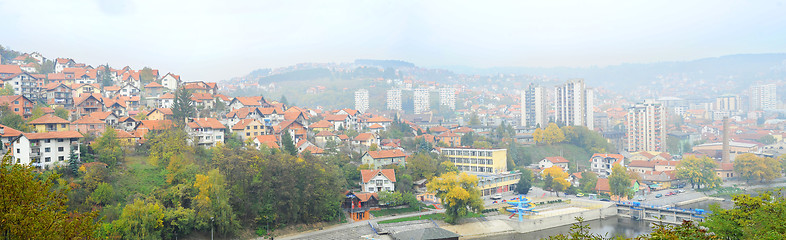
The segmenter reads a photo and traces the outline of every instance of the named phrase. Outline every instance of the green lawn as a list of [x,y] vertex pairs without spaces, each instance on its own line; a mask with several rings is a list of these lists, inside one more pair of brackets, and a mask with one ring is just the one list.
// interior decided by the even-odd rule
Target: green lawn
[[420,209],[416,208],[409,207],[409,208],[389,209],[383,209],[379,210],[371,211],[371,214],[375,216],[375,217],[386,216],[394,214],[400,214],[405,213],[416,212]]
[[[378,224],[393,223],[410,221],[425,220],[444,220],[445,216],[444,213],[432,213],[434,214],[429,214],[425,215],[408,217],[399,218],[381,221],[377,223],[380,223]],[[470,212],[467,216],[461,217],[464,218],[470,218],[483,217],[486,215]]]

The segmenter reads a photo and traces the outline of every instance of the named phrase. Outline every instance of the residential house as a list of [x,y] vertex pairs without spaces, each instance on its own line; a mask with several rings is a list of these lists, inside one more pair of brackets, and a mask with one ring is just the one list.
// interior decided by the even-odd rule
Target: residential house
[[450,147],[454,147],[461,146],[461,136],[457,134],[453,133],[449,131],[444,131],[446,132],[443,132],[437,136],[436,137],[439,141],[440,142],[445,144]]
[[370,210],[379,208],[379,198],[377,193],[360,192],[345,191],[344,193],[345,199],[341,206],[342,209],[347,212],[350,217],[355,221],[362,221],[370,219]]
[[[127,117],[122,117],[118,119],[117,126],[118,128],[128,132],[134,131],[135,129],[139,129],[139,125],[141,125],[143,121],[147,121],[148,125],[142,129],[160,130],[168,128],[171,124],[171,120],[145,120],[139,121],[129,116],[125,116]],[[166,125],[161,128],[159,128],[159,125]],[[159,122],[161,121],[170,121],[168,122]]]
[[40,133],[51,132],[56,132],[69,131],[69,126],[70,122],[67,120],[58,117],[53,114],[46,114],[27,123],[30,124],[36,132]]
[[273,127],[274,133],[279,137],[283,136],[284,131],[288,131],[292,138],[293,142],[297,142],[301,140],[306,138],[307,131],[303,124],[297,121],[289,120],[290,121],[285,121]]
[[253,97],[236,97],[230,102],[229,107],[232,111],[233,110],[246,107],[270,107],[269,103],[261,96],[257,96]]
[[507,172],[507,149],[491,149],[462,147],[456,147],[454,148],[438,148],[441,155],[446,157],[450,161],[457,167],[459,171],[474,173],[492,174]]
[[559,156],[554,156],[556,157],[547,157],[539,161],[538,165],[540,169],[545,169],[549,168],[553,166],[558,166],[562,168],[563,170],[568,171],[569,169],[569,161],[563,157]]
[[54,107],[56,106],[60,106],[64,108],[69,108],[73,107],[73,89],[70,87],[62,83],[50,83],[45,86],[44,89],[46,92],[44,97],[49,105]]
[[318,133],[324,131],[328,131],[333,130],[333,124],[325,120],[322,120],[315,123],[313,123],[308,127],[311,132]]
[[395,171],[392,169],[376,169],[372,170],[361,170],[361,177],[362,175],[361,184],[361,189],[367,192],[372,192],[374,193],[384,191],[388,191],[390,192],[395,191],[395,184],[396,180],[395,175]]
[[4,154],[8,152],[11,145],[14,140],[23,134],[23,132],[4,125],[0,124],[0,153]]
[[612,172],[613,164],[619,164],[624,166],[624,157],[620,154],[606,154],[596,153],[591,157],[590,162],[590,167],[591,171],[597,173],[599,177],[604,178],[610,176]]
[[334,141],[338,141],[337,136],[333,133],[329,131],[321,131],[316,134],[315,135],[315,140],[316,144],[323,147],[326,146],[327,142]]
[[144,95],[145,97],[154,99],[159,97],[165,93],[166,88],[162,85],[156,82],[151,82],[144,86]]
[[231,127],[231,132],[236,133],[239,138],[243,140],[252,139],[260,135],[265,135],[266,131],[264,125],[260,122],[254,119],[243,119]]
[[112,85],[114,86],[105,86],[103,89],[103,91],[102,96],[106,98],[112,98],[118,95],[119,92],[121,88],[120,86],[116,86]]
[[16,163],[21,164],[30,164],[33,166],[44,169],[49,169],[55,166],[62,166],[67,164],[71,158],[72,152],[78,155],[80,151],[79,140],[83,137],[81,133],[74,131],[64,131],[62,132],[32,133],[24,133],[13,141],[12,146],[12,155]]
[[170,91],[174,91],[178,89],[178,88],[181,84],[180,76],[170,73],[165,74],[160,80],[162,86],[166,88]]
[[370,127],[372,125],[377,124],[381,126],[385,129],[387,129],[391,125],[393,121],[387,118],[381,116],[377,116],[365,120],[366,125]]
[[147,120],[173,120],[173,115],[174,117],[173,111],[169,108],[158,108],[151,110],[147,115]]
[[134,121],[134,119],[130,117],[121,119],[120,125],[133,121],[136,125],[134,131],[136,136],[140,136],[144,137],[148,132],[153,131],[157,132],[161,131],[166,130],[174,126],[173,122],[170,120],[146,120]]
[[373,133],[361,133],[359,134],[355,138],[354,137],[352,142],[354,145],[358,145],[362,146],[371,147],[371,145],[375,144],[379,147],[379,140],[380,142],[378,135],[377,135]]
[[380,168],[386,165],[395,164],[401,166],[406,166],[406,154],[399,149],[390,150],[368,151],[361,156],[361,163],[369,165],[376,169]]
[[96,112],[102,111],[103,106],[101,97],[97,94],[92,94],[84,93],[74,98],[75,110],[76,115],[81,116],[87,115]]
[[42,95],[41,86],[39,86],[39,78],[35,77],[31,74],[26,72],[22,72],[11,75],[7,77],[0,77],[0,80],[2,80],[6,86],[11,86],[14,90],[14,94],[18,95],[22,95],[34,101],[35,101],[43,97]]
[[105,111],[107,112],[95,112],[88,115],[101,121],[105,122],[105,124],[111,126],[115,128],[118,127],[118,123],[120,118],[110,111]]
[[7,105],[10,110],[26,119],[32,116],[33,102],[28,98],[22,95],[12,95],[8,96],[0,96],[0,105]]
[[71,130],[80,131],[78,132],[83,133],[100,134],[104,132],[106,126],[105,122],[90,116],[91,115],[86,115],[72,122],[71,123]]
[[131,97],[132,96],[139,96],[141,92],[141,90],[137,86],[132,83],[124,83],[126,84],[122,86],[117,94],[121,96]]
[[174,98],[175,98],[174,94],[170,93],[166,93],[162,95],[156,100],[156,106],[158,106],[160,108],[172,108],[174,104]]
[[192,93],[191,100],[193,103],[195,107],[202,107],[207,108],[209,109],[214,107],[215,103],[215,99],[211,94],[205,93]]
[[73,59],[67,58],[56,58],[55,62],[55,73],[59,73],[63,71],[66,68],[70,68],[74,67],[76,63]]
[[376,123],[374,123],[374,124],[368,127],[368,130],[373,133],[378,134],[383,131],[384,131],[385,128],[382,126]]
[[192,139],[192,143],[201,146],[207,146],[212,147],[219,143],[223,143],[226,127],[222,124],[215,118],[193,118],[189,120],[186,126],[186,131]]
[[342,114],[340,115],[326,115],[323,119],[333,124],[333,130],[337,131],[339,130],[352,128],[350,123],[352,122],[350,115]]
[[126,102],[122,100],[118,100],[104,99],[104,109],[105,111],[109,111],[116,115],[117,116],[121,117],[128,116],[128,109],[126,105]]
[[263,146],[264,146],[271,149],[279,149],[278,140],[275,135],[259,135],[255,137],[253,141],[257,148],[259,149]]

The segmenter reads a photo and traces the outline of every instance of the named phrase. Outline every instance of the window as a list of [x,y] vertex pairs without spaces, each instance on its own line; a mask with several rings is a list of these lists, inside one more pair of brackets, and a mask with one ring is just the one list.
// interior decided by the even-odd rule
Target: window
[[16,149],[16,153],[19,154],[20,153],[20,149]]
[[49,157],[45,157],[45,162],[51,162],[51,158]]
[[46,143],[50,143],[50,139],[46,139],[45,142]]
[[65,128],[66,126],[66,124],[61,124],[61,128]]
[[45,152],[51,152],[51,150],[48,146],[46,149],[45,147]]
[[18,99],[17,101],[14,101],[14,104],[19,104],[19,103]]
[[61,152],[65,151],[64,150],[64,147],[58,147],[58,151]]
[[376,180],[376,184],[379,185],[381,185],[383,181],[381,180]]
[[65,140],[62,139],[58,139],[58,142],[63,142]]
[[386,192],[387,191],[391,191],[390,187],[385,187]]
[[368,192],[373,192],[374,190],[374,188],[373,187],[369,187],[368,190]]
[[14,108],[14,111],[18,112],[19,110],[19,108]]
[[64,161],[64,156],[59,156],[58,159],[58,161]]

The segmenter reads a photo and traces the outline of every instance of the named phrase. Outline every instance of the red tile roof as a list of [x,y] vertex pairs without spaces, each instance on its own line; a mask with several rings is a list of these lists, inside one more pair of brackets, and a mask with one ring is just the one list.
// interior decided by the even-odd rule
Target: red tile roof
[[331,121],[345,121],[347,119],[348,115],[342,114],[338,115],[326,115],[324,120]]
[[368,151],[369,156],[375,159],[388,158],[402,157],[406,157],[405,153],[399,149],[394,149],[392,150],[386,150],[372,151]]
[[61,131],[59,132],[35,133],[24,133],[24,134],[27,138],[32,140],[45,139],[55,139],[76,138],[82,138],[83,136],[82,134],[76,131]]
[[246,126],[253,122],[258,122],[257,120],[253,119],[241,119],[240,121],[233,126],[232,127],[231,129],[234,130],[244,130]]
[[376,169],[374,170],[361,170],[362,180],[362,182],[366,183],[379,173],[381,172],[383,176],[387,178],[392,182],[396,182],[395,172],[394,169]]
[[392,122],[392,120],[386,118],[381,116],[376,116],[378,117],[373,117],[366,120],[366,122],[371,123],[379,123],[388,122]]
[[3,130],[3,134],[0,136],[5,137],[7,137],[18,136],[24,133],[20,131],[4,125],[0,124],[0,128],[4,129]]
[[276,149],[280,148],[278,144],[277,143],[277,139],[275,135],[259,135],[257,136],[256,137],[256,141],[260,142],[260,143],[265,145],[269,147],[270,148],[276,148]]
[[216,119],[214,118],[195,118],[190,120],[193,120],[187,124],[190,128],[205,128],[219,129],[223,129],[227,128]]
[[367,141],[373,139],[374,139],[374,135],[370,133],[361,133],[357,135],[353,140],[358,141]]
[[154,81],[152,82],[151,82],[145,85],[144,88],[163,88],[164,86]]
[[314,123],[309,126],[309,128],[328,128],[334,126],[330,122],[325,120],[321,120],[321,121]]
[[545,159],[551,162],[556,164],[557,163],[569,163],[569,161],[563,157],[559,156],[555,156],[557,157],[546,157]]
[[87,115],[70,123],[73,124],[104,124],[105,122],[98,119],[90,116],[91,115]]
[[22,73],[20,66],[16,65],[0,65],[0,73],[13,74]]
[[167,129],[173,126],[173,124],[171,120],[141,120],[139,126],[136,128],[144,127],[151,130],[160,130]]
[[29,124],[34,124],[32,125],[39,124],[57,124],[70,123],[70,122],[66,120],[56,116],[52,114],[46,114],[36,119],[29,122]]

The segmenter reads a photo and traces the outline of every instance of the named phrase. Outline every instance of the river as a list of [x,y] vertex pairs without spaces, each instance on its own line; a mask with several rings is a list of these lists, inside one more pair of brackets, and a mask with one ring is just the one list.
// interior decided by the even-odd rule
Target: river
[[[633,237],[651,232],[650,226],[650,222],[646,221],[638,221],[627,218],[614,216],[607,218],[589,221],[585,221],[585,224],[589,225],[591,233],[601,234],[607,237],[618,236],[622,236],[630,238]],[[537,231],[528,233],[520,233],[500,235],[473,239],[493,240],[492,239],[510,240],[527,239],[541,239],[560,234],[568,234],[572,225],[566,225]]]

